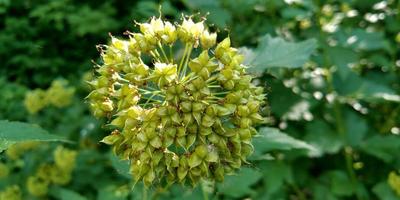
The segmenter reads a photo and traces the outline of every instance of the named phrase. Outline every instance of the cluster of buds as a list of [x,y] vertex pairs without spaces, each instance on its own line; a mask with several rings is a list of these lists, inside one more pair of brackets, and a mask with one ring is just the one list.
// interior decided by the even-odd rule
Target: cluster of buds
[[119,157],[130,161],[130,171],[136,181],[143,181],[146,186],[156,183],[171,184],[177,182],[182,183],[189,181],[194,185],[203,179],[223,181],[224,175],[235,172],[242,164],[247,163],[246,159],[253,151],[251,140],[256,133],[255,125],[264,121],[259,113],[265,97],[263,89],[252,84],[252,77],[246,73],[246,66],[242,65],[243,57],[231,45],[229,37],[217,44],[217,33],[210,33],[203,20],[196,23],[189,17],[184,17],[182,23],[176,25],[153,16],[149,23],[139,23],[140,33],[128,33],[129,39],[118,39],[112,36],[110,44],[99,46],[103,62],[102,65],[96,65],[96,78],[89,82],[94,90],[87,96],[91,109],[96,117],[108,117],[113,131],[101,141],[113,146],[113,150]]
[[35,175],[28,177],[27,182],[27,188],[30,194],[40,197],[46,195],[48,192],[50,184],[64,185],[70,182],[72,172],[75,166],[75,162],[77,153],[76,151],[67,149],[61,146],[58,146],[53,153],[54,163],[52,164],[49,163],[43,164],[37,170]]
[[0,179],[7,177],[9,174],[10,170],[6,163],[0,162]]
[[20,142],[12,145],[6,150],[6,154],[9,159],[13,160],[17,160],[28,151],[34,149],[40,145],[40,142],[34,141],[26,141],[24,142]]
[[53,81],[50,86],[47,90],[37,89],[27,92],[25,97],[24,104],[29,113],[34,114],[38,112],[47,106],[52,105],[58,108],[61,108],[69,105],[76,90],[72,87],[67,87],[67,81],[62,79],[58,79]]
[[6,187],[4,190],[0,191],[0,199],[3,200],[22,200],[22,192],[19,186],[17,185],[13,185]]

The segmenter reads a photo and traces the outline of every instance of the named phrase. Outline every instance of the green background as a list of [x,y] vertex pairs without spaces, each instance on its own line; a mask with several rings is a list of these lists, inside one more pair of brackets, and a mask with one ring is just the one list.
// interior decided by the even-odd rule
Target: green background
[[[141,199],[145,196],[149,199],[370,199],[399,199],[400,195],[387,183],[389,172],[400,170],[400,22],[400,1],[348,0],[339,1],[327,0],[222,0],[146,1],[90,0],[86,1],[70,0],[0,0],[0,119],[38,124],[50,133],[64,137],[75,142],[64,146],[78,150],[77,165],[73,173],[72,181],[66,186],[53,188],[45,199]],[[270,123],[264,126],[275,128],[259,127],[261,137],[254,139],[255,152],[251,159],[251,165],[246,166],[222,183],[205,182],[195,188],[177,185],[167,189],[155,187],[145,191],[140,183],[131,190],[130,177],[125,172],[126,163],[119,161],[109,153],[109,147],[97,141],[108,134],[101,126],[102,122],[91,116],[84,99],[89,91],[82,77],[92,70],[92,61],[99,61],[99,54],[95,48],[96,44],[107,44],[110,34],[122,37],[125,30],[137,30],[133,21],[144,22],[152,16],[159,16],[159,5],[165,19],[178,22],[183,14],[203,16],[207,14],[207,22],[213,30],[218,30],[219,40],[230,34],[233,45],[241,49],[252,67],[248,70],[257,75],[256,83],[264,86],[267,92],[269,112],[264,113]],[[64,77],[76,90],[72,104],[64,108],[48,107],[34,115],[27,112],[23,104],[26,92],[38,88],[47,89],[52,81]],[[24,199],[35,199],[26,192],[25,185],[26,177],[34,173],[38,165],[52,159],[48,149],[53,149],[57,144],[50,143],[25,154],[22,158],[23,165],[14,169],[8,177],[0,180],[0,191],[9,185],[16,184],[22,188]],[[0,160],[8,165],[16,165],[2,153]]]

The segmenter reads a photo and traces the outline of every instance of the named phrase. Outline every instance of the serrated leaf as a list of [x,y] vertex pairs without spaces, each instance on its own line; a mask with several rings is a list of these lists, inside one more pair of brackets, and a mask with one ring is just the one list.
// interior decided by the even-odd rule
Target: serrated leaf
[[4,120],[0,120],[0,152],[8,148],[9,146],[18,142],[31,141],[59,142],[70,142],[70,141],[61,136],[49,134],[46,130],[42,129],[40,126],[21,122],[12,122]]
[[295,68],[300,67],[306,62],[317,47],[317,41],[314,39],[310,39],[300,42],[296,43],[292,42],[288,42],[278,37],[273,38],[268,34],[262,37],[257,48],[254,50],[245,49],[244,53],[246,57],[245,63],[251,66],[248,70],[255,72],[263,72],[265,69],[275,67],[280,67]]
[[317,156],[321,154],[320,150],[313,146],[305,142],[298,139],[292,137],[282,132],[278,129],[274,128],[265,127],[260,129],[258,136],[253,139],[253,143],[255,151],[254,153],[254,157],[261,156],[267,152],[275,150],[283,150],[302,149],[307,151],[310,156]]

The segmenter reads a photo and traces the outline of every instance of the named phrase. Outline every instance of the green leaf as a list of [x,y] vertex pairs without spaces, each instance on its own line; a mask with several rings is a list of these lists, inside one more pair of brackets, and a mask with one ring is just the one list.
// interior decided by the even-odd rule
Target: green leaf
[[[346,32],[338,32],[336,36],[340,44],[344,46],[348,46],[356,50],[370,50],[387,49],[389,45],[384,36],[384,32],[377,32],[367,31],[363,29],[362,29],[357,28],[352,30],[345,33]],[[349,42],[349,38],[352,38],[353,42]]]
[[251,66],[250,71],[259,72],[263,72],[265,69],[273,67],[280,67],[295,68],[300,67],[306,62],[317,47],[317,41],[314,39],[308,39],[308,40],[296,43],[292,42],[288,42],[278,37],[273,38],[269,35],[265,35],[260,41],[258,47],[254,50],[245,50],[246,58],[245,63]]
[[369,80],[360,76],[349,68],[347,67],[340,67],[336,73],[334,73],[334,85],[335,89],[339,94],[343,96],[347,96],[353,98],[365,100],[371,102],[384,102],[389,101],[396,102],[400,102],[400,95],[396,93],[393,89],[386,85],[381,83]]
[[8,148],[9,146],[18,142],[31,141],[36,141],[57,142],[55,141],[64,142],[71,142],[63,137],[56,135],[50,135],[47,131],[36,125],[20,122],[12,122],[4,120],[0,120],[0,152]]
[[273,160],[275,161],[266,161],[266,163],[263,163],[262,166],[264,175],[263,178],[266,184],[266,191],[268,194],[272,194],[279,190],[284,184],[285,181],[291,183],[293,182],[293,176],[292,171],[290,166],[282,162],[280,162]]
[[110,160],[112,165],[117,172],[121,175],[129,179],[132,178],[132,177],[129,172],[130,168],[129,161],[125,160],[122,160],[115,155],[111,152],[109,152],[109,156],[108,156]]
[[339,134],[333,130],[332,129],[328,124],[321,120],[316,120],[306,124],[306,131],[307,133],[304,139],[306,142],[312,145],[321,150],[321,152],[326,153],[332,154],[336,153],[340,150],[343,145],[343,143],[341,139]]
[[142,189],[143,187],[140,183],[134,187],[131,191],[130,188],[126,186],[122,186],[118,187],[115,185],[108,185],[101,187],[98,191],[97,200],[126,200],[129,193],[130,192],[133,194],[135,194],[133,199],[143,199]]
[[398,200],[399,198],[395,193],[390,187],[386,181],[383,181],[375,185],[372,189],[372,190],[376,195],[379,199],[384,200]]
[[349,196],[353,194],[354,192],[353,184],[345,172],[337,170],[333,171],[330,171],[324,174],[321,178],[324,182],[328,183],[333,194],[340,196]]
[[254,192],[253,191],[250,187],[258,181],[259,181],[263,174],[253,169],[247,168],[242,168],[238,173],[237,175],[228,176],[226,177],[224,182],[218,185],[218,191],[221,193],[231,197],[238,198],[242,197],[246,195],[250,195]]
[[87,198],[83,196],[78,193],[71,190],[59,187],[52,187],[50,192],[56,199],[61,200],[72,200],[70,199],[77,200],[87,200]]
[[208,21],[212,23],[215,23],[218,27],[222,28],[226,26],[226,24],[230,22],[231,18],[230,14],[227,10],[222,7],[221,7],[219,2],[214,0],[204,0],[200,1],[192,0],[185,0],[187,1],[183,1],[187,6],[193,10],[198,10],[202,11],[202,14],[208,14],[207,17]]
[[398,153],[400,150],[400,136],[392,135],[383,136],[381,135],[376,135],[361,143],[361,150],[368,154],[376,157],[388,163],[390,162],[397,157],[398,157]]
[[364,118],[363,118],[358,114],[353,111],[348,110],[348,111],[344,113],[346,130],[347,131],[346,135],[347,139],[347,143],[352,146],[356,146],[359,145],[367,133],[368,129],[368,127],[367,123]]
[[328,56],[327,58],[331,61],[329,62],[338,68],[338,73],[342,78],[346,78],[351,71],[350,67],[349,69],[349,64],[358,62],[359,58],[358,54],[352,50],[348,48],[344,48],[339,46],[334,46],[336,47],[327,46],[329,47],[324,48]]
[[253,143],[255,151],[253,157],[261,157],[264,153],[275,150],[286,150],[299,149],[306,150],[310,156],[316,156],[320,155],[320,151],[315,147],[303,141],[294,138],[282,132],[278,129],[274,128],[264,127],[259,132],[259,136],[253,139]]

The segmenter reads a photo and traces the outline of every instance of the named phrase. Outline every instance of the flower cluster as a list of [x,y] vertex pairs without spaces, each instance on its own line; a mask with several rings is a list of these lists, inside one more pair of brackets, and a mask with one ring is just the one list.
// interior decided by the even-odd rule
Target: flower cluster
[[47,90],[37,89],[27,92],[25,97],[24,104],[29,113],[34,114],[38,112],[48,105],[52,105],[58,108],[64,107],[70,104],[75,91],[74,87],[67,87],[67,81],[62,79],[54,80],[51,85]]
[[38,145],[39,147],[40,142],[34,141],[28,141],[24,142],[20,142],[12,145],[6,150],[6,156],[12,160],[17,160],[26,152],[36,148]]
[[37,170],[35,175],[28,177],[27,182],[27,188],[30,194],[37,196],[43,196],[47,194],[49,187],[51,183],[59,185],[64,185],[70,182],[72,172],[75,166],[75,162],[77,153],[76,151],[67,149],[59,145],[55,150],[53,154],[54,160],[54,164],[48,164],[50,163],[42,164]]
[[136,181],[143,181],[146,186],[156,183],[190,182],[195,185],[201,178],[222,181],[225,174],[233,172],[244,163],[253,150],[251,139],[257,133],[253,126],[264,121],[259,112],[264,100],[263,89],[252,84],[252,77],[246,73],[246,66],[241,64],[244,58],[232,47],[229,37],[217,44],[217,33],[211,33],[202,21],[196,23],[190,18],[183,18],[183,23],[175,25],[154,16],[148,23],[138,23],[140,33],[128,33],[129,39],[125,40],[112,37],[111,44],[99,46],[104,64],[97,66],[95,79],[88,83],[94,88],[88,96],[90,106],[95,116],[111,118],[112,133],[104,138],[103,142],[113,146],[114,152],[123,159],[130,160],[130,171]]
[[22,198],[22,193],[20,187],[17,185],[12,185],[7,187],[2,191],[0,191],[0,199],[3,200],[21,200]]
[[0,179],[4,178],[8,176],[10,171],[8,166],[6,166],[8,165],[2,162],[0,162]]

